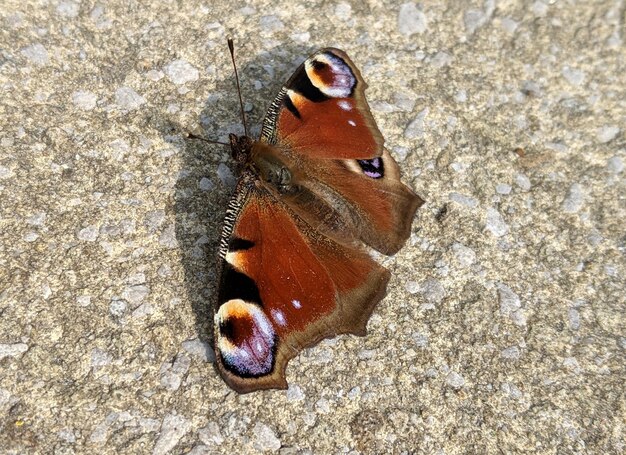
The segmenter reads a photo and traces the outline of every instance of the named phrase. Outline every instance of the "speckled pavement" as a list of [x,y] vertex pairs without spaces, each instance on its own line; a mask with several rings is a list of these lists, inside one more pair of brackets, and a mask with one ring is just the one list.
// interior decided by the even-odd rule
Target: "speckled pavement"
[[[302,454],[465,454],[469,453],[616,454],[626,451],[625,183],[626,105],[625,1],[395,1],[213,2],[40,1],[2,0],[0,25],[0,452],[8,454],[138,453],[209,454],[257,453]],[[301,60],[317,47],[334,46],[347,50],[370,86],[366,93],[389,148],[400,164],[406,182],[428,202],[417,214],[411,239],[400,253],[384,262],[394,272],[387,298],[376,308],[366,338],[343,336],[303,352],[288,368],[289,389],[238,396],[215,373],[207,329],[215,283],[215,257],[220,228],[235,177],[228,149],[183,139],[184,129],[223,141],[229,132],[243,132],[225,38],[230,33],[235,38],[246,108],[255,136],[272,97]]]

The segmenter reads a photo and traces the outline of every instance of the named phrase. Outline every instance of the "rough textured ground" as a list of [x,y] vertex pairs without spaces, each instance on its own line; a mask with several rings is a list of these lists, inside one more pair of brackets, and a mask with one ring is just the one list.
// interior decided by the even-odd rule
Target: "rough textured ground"
[[[0,453],[255,453],[264,451],[284,454],[379,453],[624,453],[625,447],[625,220],[626,102],[625,1],[423,1],[418,4],[389,1],[287,1],[146,3],[121,1],[1,1],[0,24]],[[247,110],[256,134],[271,98],[298,63],[313,49],[331,45],[345,49],[362,69],[374,115],[410,186],[428,201],[415,218],[412,239],[398,255],[385,262],[394,272],[387,297],[374,312],[366,338],[340,337],[302,353],[288,368],[289,390],[239,396],[227,388],[214,371],[206,330],[215,282],[215,254],[221,222],[232,188],[234,167],[227,149],[184,140],[182,127],[220,140],[241,129],[225,35],[235,36]]]

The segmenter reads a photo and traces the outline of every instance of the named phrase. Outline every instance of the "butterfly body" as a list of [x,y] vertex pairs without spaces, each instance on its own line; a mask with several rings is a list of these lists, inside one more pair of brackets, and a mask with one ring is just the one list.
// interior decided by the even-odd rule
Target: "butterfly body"
[[363,244],[385,254],[393,254],[406,242],[414,213],[423,201],[400,181],[398,165],[383,147],[383,141],[363,95],[366,86],[354,65],[343,51],[328,48],[318,51],[305,61],[281,90],[268,110],[260,139],[256,141],[246,136],[230,136],[232,155],[241,168],[235,195],[229,202],[220,244],[220,279],[215,307],[214,336],[218,371],[230,386],[241,393],[270,388],[286,388],[285,371],[288,361],[303,349],[340,333],[365,334],[367,322],[375,306],[385,295],[390,273],[370,257]]

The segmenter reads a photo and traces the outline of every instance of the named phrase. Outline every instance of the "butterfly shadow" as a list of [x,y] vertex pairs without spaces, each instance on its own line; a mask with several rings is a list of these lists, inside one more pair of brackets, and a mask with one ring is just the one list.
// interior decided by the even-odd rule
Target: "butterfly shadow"
[[[188,132],[213,140],[228,142],[228,133],[244,135],[234,74],[230,66],[221,70],[225,76],[216,83],[215,90],[208,96],[197,122],[184,125],[173,119],[162,117],[153,122],[165,140],[178,150],[180,163],[174,194],[175,234],[183,265],[186,296],[194,314],[197,335],[201,341],[213,347],[213,302],[218,285],[218,248],[223,220],[230,197],[234,194],[237,172],[229,147],[188,138]],[[293,45],[279,47],[256,56],[252,59],[237,59],[243,99],[246,106],[246,118],[250,137],[258,139],[265,111],[282,86],[295,69],[312,51],[313,47]]]

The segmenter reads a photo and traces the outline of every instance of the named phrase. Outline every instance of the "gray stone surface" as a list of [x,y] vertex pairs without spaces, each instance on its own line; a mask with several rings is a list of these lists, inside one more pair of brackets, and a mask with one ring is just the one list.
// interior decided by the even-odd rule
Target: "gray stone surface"
[[[625,249],[626,72],[625,1],[391,1],[225,2],[30,1],[3,0],[0,19],[0,453],[280,453],[284,454],[377,453],[625,453]],[[288,368],[289,390],[237,396],[215,375],[206,332],[210,300],[215,291],[215,251],[226,204],[232,190],[234,168],[227,149],[182,139],[183,127],[219,140],[242,130],[225,36],[235,36],[246,108],[255,135],[270,100],[295,66],[314,48],[332,45],[346,50],[360,67],[370,87],[367,94],[390,150],[399,159],[404,178],[427,202],[416,217],[410,242],[396,257],[384,261],[394,271],[387,298],[375,309],[366,338],[340,337],[303,352]]]

